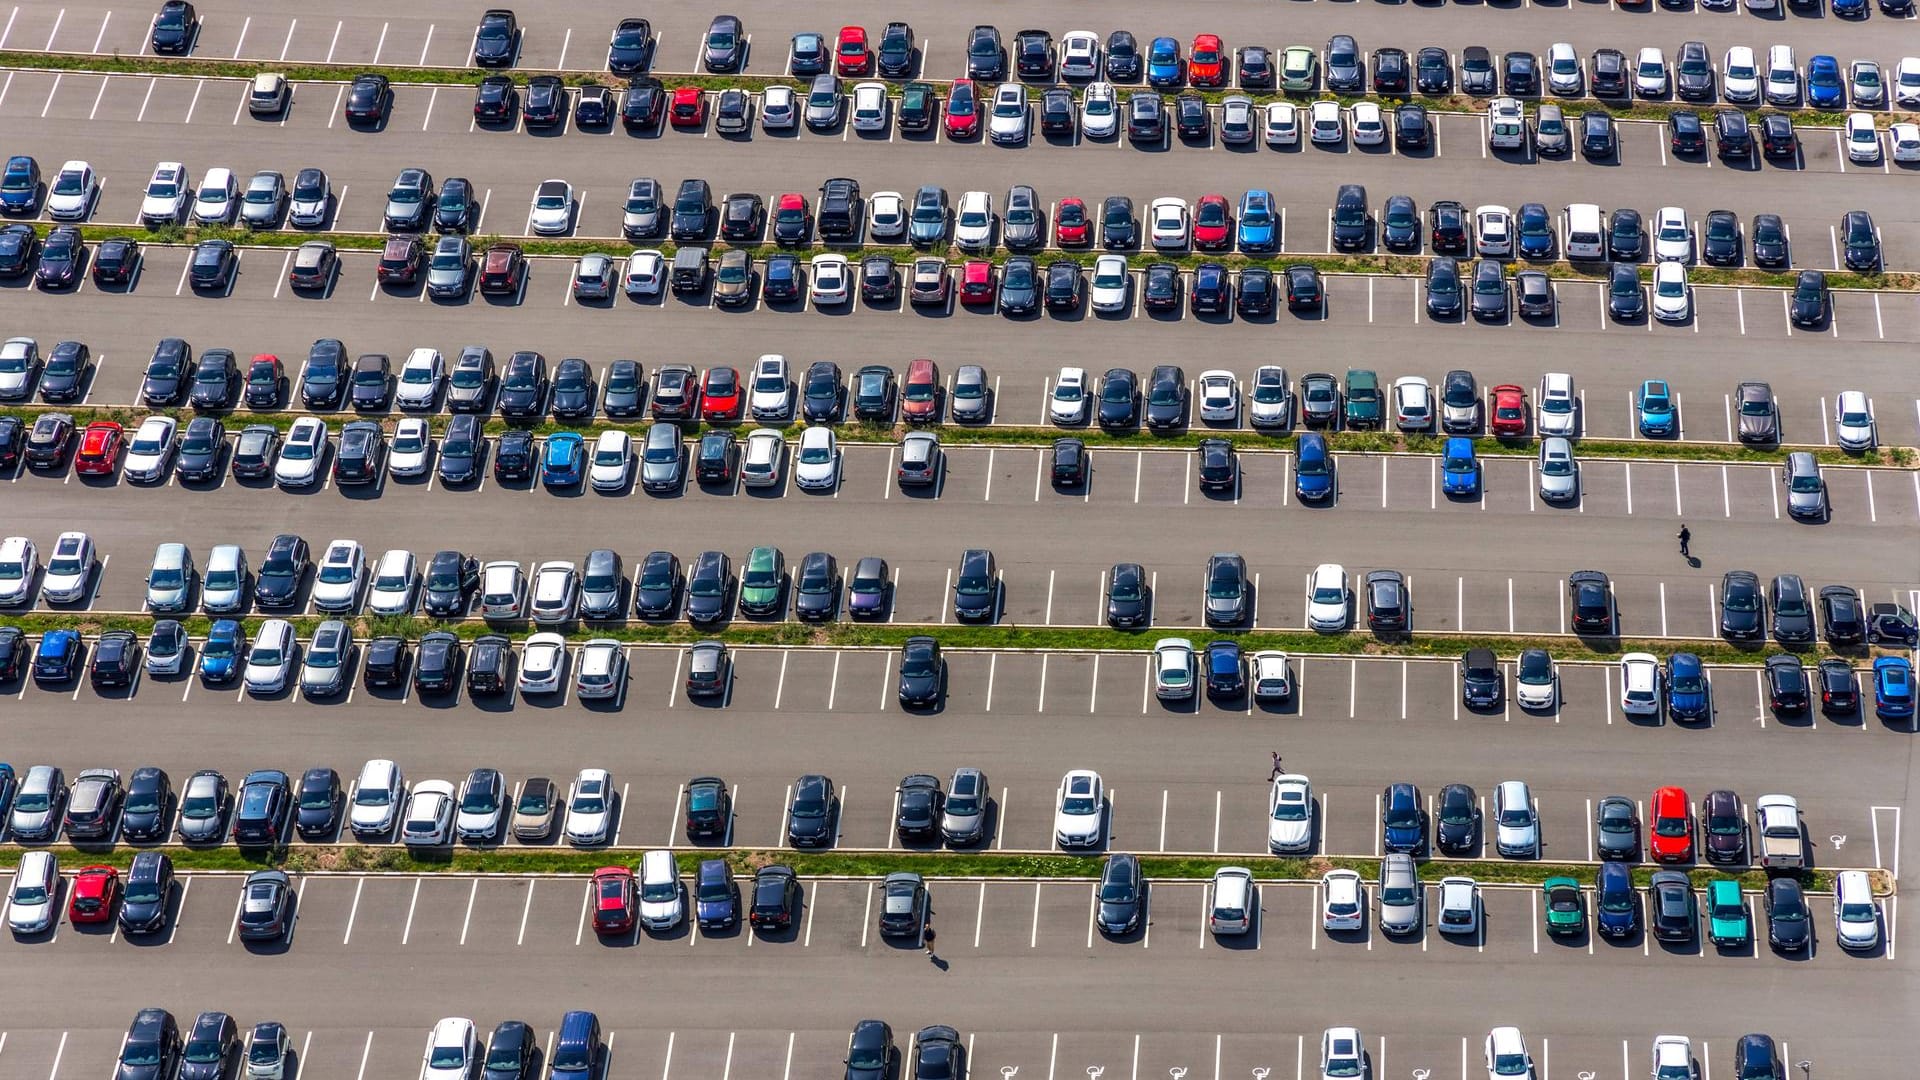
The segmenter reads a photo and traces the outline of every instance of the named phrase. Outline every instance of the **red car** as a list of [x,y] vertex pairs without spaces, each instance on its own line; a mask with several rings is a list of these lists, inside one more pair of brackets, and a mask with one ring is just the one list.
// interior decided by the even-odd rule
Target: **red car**
[[1195,205],[1192,232],[1193,246],[1202,249],[1225,249],[1231,245],[1231,212],[1226,198],[1219,194],[1208,194],[1201,197]]
[[1079,197],[1069,197],[1061,199],[1055,211],[1056,243],[1061,246],[1088,244],[1092,240],[1091,227],[1084,202]]
[[844,77],[867,75],[873,70],[874,57],[868,46],[867,32],[861,26],[845,26],[840,29],[836,51],[837,74]]
[[973,81],[969,79],[959,79],[951,85],[944,119],[947,135],[951,138],[969,138],[978,135],[980,128],[979,108]]
[[678,128],[698,128],[704,125],[706,110],[705,98],[699,87],[683,86],[674,89],[669,112],[671,126]]
[[595,870],[593,877],[593,925],[597,934],[612,934],[625,932],[632,929],[635,920],[637,903],[632,872],[628,868],[613,866]]
[[705,373],[702,390],[702,419],[710,423],[738,421],[742,414],[742,398],[738,370],[729,366],[716,366],[708,369]]
[[1503,384],[1494,387],[1491,392],[1492,400],[1490,427],[1492,434],[1499,436],[1524,436],[1527,429],[1527,413],[1524,391],[1519,385]]
[[1693,858],[1693,821],[1690,803],[1684,789],[1677,787],[1662,787],[1653,793],[1649,827],[1649,849],[1654,859],[1660,862],[1688,862]]
[[89,424],[84,430],[78,451],[75,456],[75,471],[83,475],[111,475],[116,465],[124,433],[121,424],[109,421],[96,421]]
[[82,868],[73,879],[70,896],[69,917],[73,924],[104,923],[113,919],[115,903],[120,896],[121,884],[118,871],[111,866],[97,865]]
[[968,260],[962,265],[960,299],[963,304],[973,306],[992,303],[994,299],[994,281],[993,264],[987,260]]
[[1223,46],[1219,36],[1212,34],[1198,34],[1193,40],[1191,52],[1188,62],[1188,79],[1190,84],[1197,87],[1221,87],[1227,84],[1227,63]]
[[938,421],[940,414],[940,378],[937,364],[929,359],[915,359],[908,365],[901,389],[901,417],[909,422],[921,423]]

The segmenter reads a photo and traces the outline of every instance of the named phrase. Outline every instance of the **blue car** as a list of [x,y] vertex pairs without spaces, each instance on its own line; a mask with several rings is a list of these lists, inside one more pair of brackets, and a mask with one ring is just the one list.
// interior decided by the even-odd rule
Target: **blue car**
[[582,435],[572,432],[562,432],[548,437],[542,459],[542,483],[549,487],[579,486],[583,478],[584,445]]
[[1206,679],[1208,696],[1220,698],[1238,698],[1245,690],[1244,664],[1241,649],[1236,642],[1225,640],[1215,640],[1208,643],[1205,649]]
[[1419,792],[1414,784],[1401,782],[1389,785],[1382,795],[1381,806],[1382,843],[1385,851],[1417,853],[1424,847],[1426,818]]
[[1480,493],[1481,471],[1471,437],[1454,436],[1447,439],[1443,450],[1442,471],[1443,493],[1449,496],[1471,497]]
[[1296,449],[1296,494],[1303,500],[1319,501],[1330,497],[1334,489],[1334,468],[1324,436],[1317,432],[1305,432],[1300,435]]
[[1148,55],[1147,78],[1149,85],[1156,87],[1171,87],[1180,85],[1184,80],[1184,63],[1180,53],[1180,46],[1176,39],[1164,36],[1155,38],[1151,43]]
[[65,683],[77,678],[81,645],[80,633],[71,629],[56,629],[45,632],[40,641],[33,662],[33,675],[36,683]]
[[1636,409],[1640,434],[1647,436],[1665,436],[1673,434],[1676,429],[1676,417],[1671,389],[1666,380],[1652,379],[1643,382],[1636,395]]
[[1835,16],[1856,18],[1865,17],[1868,9],[1867,0],[1832,0],[1831,9]]
[[1539,203],[1526,203],[1521,206],[1517,218],[1517,230],[1521,255],[1530,258],[1544,258],[1551,255],[1554,247],[1554,233],[1551,219],[1544,205]]
[[1834,56],[1821,54],[1811,57],[1807,69],[1807,95],[1809,104],[1813,106],[1844,106],[1846,93],[1841,67]]
[[1682,651],[1668,657],[1665,679],[1668,715],[1677,720],[1706,720],[1710,714],[1709,687],[1702,663],[1697,655]]
[[1277,217],[1272,194],[1263,188],[1246,191],[1240,200],[1238,214],[1238,245],[1242,251],[1271,251],[1277,247]]
[[1873,667],[1876,714],[1882,718],[1909,718],[1915,715],[1915,685],[1912,665],[1907,659],[1887,656],[1875,660]]
[[229,619],[215,621],[210,628],[207,641],[200,650],[199,671],[203,681],[211,684],[231,682],[241,670],[240,655],[242,644],[242,630],[238,621]]
[[4,173],[0,173],[0,210],[8,214],[26,214],[33,210],[37,202],[40,183],[40,174],[36,159],[30,156],[21,155],[9,158],[5,166]]
[[1631,871],[1625,861],[1609,860],[1601,863],[1598,870],[1595,905],[1597,925],[1601,934],[1608,937],[1623,937],[1631,934],[1637,929],[1638,895],[1633,883]]
[[739,918],[740,892],[729,864],[723,859],[706,859],[699,864],[694,891],[698,924],[703,929],[730,928],[738,924]]

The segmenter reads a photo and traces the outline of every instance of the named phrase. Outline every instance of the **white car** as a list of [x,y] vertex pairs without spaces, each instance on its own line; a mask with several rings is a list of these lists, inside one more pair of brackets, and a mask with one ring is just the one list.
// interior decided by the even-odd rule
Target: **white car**
[[1358,1030],[1352,1027],[1329,1027],[1323,1033],[1320,1048],[1320,1067],[1323,1080],[1366,1076],[1366,1057],[1363,1040]]
[[1690,296],[1688,284],[1686,264],[1676,261],[1663,261],[1655,265],[1652,286],[1652,310],[1655,317],[1662,321],[1674,322],[1685,321],[1690,315]]
[[1652,1044],[1652,1075],[1655,1080],[1697,1080],[1699,1073],[1695,1068],[1690,1038],[1683,1035],[1662,1034],[1654,1037]]
[[1309,137],[1312,142],[1328,144],[1341,142],[1345,136],[1343,116],[1338,102],[1330,100],[1317,100],[1310,106],[1308,122],[1309,126]]
[[1062,367],[1059,372],[1050,395],[1048,407],[1049,419],[1057,425],[1077,425],[1085,422],[1088,414],[1090,395],[1085,369],[1078,367]]
[[1062,78],[1094,78],[1099,74],[1101,61],[1101,46],[1099,37],[1091,31],[1077,30],[1068,32],[1061,40],[1060,47],[1059,73]]
[[0,541],[0,606],[23,606],[31,601],[32,589],[39,566],[36,544],[29,536],[11,536]]
[[173,453],[177,422],[169,416],[150,416],[142,421],[129,440],[123,463],[122,474],[127,480],[144,483],[157,483],[166,479]]
[[292,626],[286,619],[267,619],[259,626],[246,656],[243,674],[244,686],[248,692],[257,695],[277,693],[285,688],[291,672],[296,649]]
[[810,294],[814,305],[847,303],[851,297],[849,264],[846,256],[838,253],[825,253],[813,256],[810,266]]
[[1540,850],[1539,822],[1528,786],[1524,781],[1510,780],[1499,783],[1495,789],[1493,810],[1496,826],[1496,849],[1501,855],[1512,858],[1523,857],[1538,857]]
[[348,825],[355,836],[362,839],[386,837],[393,830],[403,806],[406,789],[405,776],[395,762],[387,759],[371,759],[363,767],[349,797]]
[[563,831],[568,842],[577,846],[605,843],[608,839],[615,797],[609,772],[603,769],[582,769],[569,787]]
[[1920,124],[1902,121],[1890,125],[1888,138],[1891,145],[1893,160],[1897,162],[1920,162]]
[[379,559],[372,574],[367,603],[369,611],[376,615],[403,615],[412,612],[419,581],[415,557],[408,549],[388,549]]
[[194,223],[224,225],[230,224],[238,208],[238,185],[232,171],[226,168],[210,168],[203,176],[195,195],[191,215]]
[[748,409],[750,416],[757,420],[785,420],[791,417],[793,405],[793,390],[788,361],[780,354],[764,354],[756,361],[749,385]]
[[1480,925],[1481,907],[1480,890],[1473,878],[1461,876],[1449,876],[1441,879],[1439,886],[1435,927],[1441,933],[1460,935],[1477,933]]
[[663,848],[644,852],[639,866],[636,883],[639,896],[638,918],[645,927],[656,932],[670,930],[684,918],[683,892],[673,853]]
[[1189,209],[1185,201],[1177,197],[1157,197],[1151,202],[1149,212],[1150,236],[1152,247],[1162,250],[1184,249],[1188,242]]
[[1844,870],[1837,875],[1835,886],[1835,917],[1836,939],[1843,949],[1864,950],[1876,947],[1879,942],[1880,909],[1873,896],[1867,872],[1862,870]]
[[1081,121],[1083,134],[1089,138],[1110,138],[1116,135],[1119,125],[1119,109],[1116,91],[1112,84],[1104,81],[1098,81],[1088,85],[1082,94]]
[[[446,845],[452,841],[455,798],[455,789],[450,782],[439,780],[424,780],[415,784],[408,798],[402,826],[402,840],[408,847],[432,847]],[[465,1076],[465,1072],[441,1071],[423,1070],[423,1076]]]
[[1573,377],[1568,373],[1550,373],[1542,376],[1536,402],[1539,414],[1536,424],[1539,435],[1573,437],[1577,434],[1578,414],[1578,400]]
[[525,579],[520,564],[514,561],[498,560],[484,564],[481,571],[480,590],[480,612],[483,618],[490,621],[520,619],[525,601]]
[[534,574],[531,604],[531,616],[534,622],[541,625],[557,625],[574,619],[577,609],[579,586],[579,572],[573,563],[562,560],[541,563]]
[[57,539],[41,581],[41,594],[50,603],[76,603],[84,598],[91,580],[96,556],[90,536],[86,532],[70,531],[62,533]]
[[1255,698],[1261,700],[1284,700],[1290,698],[1293,692],[1293,681],[1290,666],[1290,657],[1287,652],[1275,650],[1264,650],[1252,654],[1249,665],[1249,680]]
[[1059,791],[1054,822],[1055,840],[1060,848],[1092,848],[1100,845],[1104,837],[1104,785],[1099,773],[1089,770],[1072,770],[1063,777]]
[[1434,424],[1434,415],[1431,385],[1426,378],[1419,376],[1402,376],[1395,380],[1392,386],[1394,401],[1396,427],[1404,431],[1430,431]]
[[1657,211],[1653,227],[1655,260],[1689,262],[1693,260],[1693,235],[1685,210],[1676,206],[1664,206]]
[[740,469],[743,486],[760,488],[775,487],[780,483],[782,459],[784,455],[785,441],[781,431],[771,428],[758,428],[748,434],[741,460]]
[[599,491],[620,491],[628,484],[632,470],[631,436],[624,430],[606,429],[596,437],[589,461],[589,480],[593,489]]
[[570,226],[573,212],[573,192],[570,184],[562,179],[548,179],[540,183],[536,189],[530,208],[529,226],[534,233],[542,235],[559,235],[567,232]]
[[1512,215],[1507,207],[1495,204],[1478,206],[1474,212],[1474,216],[1477,253],[1482,256],[1504,256],[1512,253]]
[[561,689],[563,672],[566,664],[566,639],[561,635],[550,631],[532,634],[523,644],[518,682],[518,687],[521,693],[554,693]]
[[0,397],[15,400],[28,399],[32,394],[39,361],[37,340],[30,337],[12,337],[0,344]]
[[1905,106],[1920,106],[1920,56],[1906,56],[1899,61],[1893,77],[1893,94],[1896,105]]
[[862,82],[853,87],[851,122],[853,129],[860,131],[883,131],[887,129],[889,117],[887,87],[880,82]]
[[1502,1026],[1491,1029],[1484,1043],[1484,1057],[1489,1080],[1502,1080],[1506,1078],[1517,1077],[1534,1080],[1534,1067],[1523,1036],[1517,1027]]
[[[1556,707],[1558,682],[1557,670],[1551,657],[1542,650],[1529,650],[1523,654],[1515,670],[1515,700],[1522,709],[1532,711],[1550,711]],[[1554,440],[1564,446],[1565,439]],[[1544,664],[1539,661],[1544,656]]]
[[388,468],[393,475],[399,477],[417,477],[427,473],[430,458],[431,436],[427,421],[419,417],[405,417],[397,423],[389,448]]
[[1348,931],[1361,929],[1364,923],[1366,908],[1362,878],[1356,871],[1345,869],[1332,869],[1325,872],[1321,880],[1323,928],[1328,931]]
[[506,793],[499,771],[487,769],[473,771],[461,784],[454,822],[455,833],[460,839],[472,841],[496,840],[507,809]]
[[1553,93],[1565,96],[1579,96],[1583,91],[1584,74],[1581,62],[1572,44],[1564,42],[1556,42],[1549,47],[1545,66],[1548,86]]
[[1841,447],[1851,450],[1863,450],[1872,448],[1876,442],[1875,421],[1870,403],[1863,392],[1856,390],[1845,390],[1836,397],[1834,410],[1835,438]]
[[153,225],[179,222],[189,202],[191,189],[185,166],[180,162],[162,162],[157,165],[144,192],[140,212],[141,224]]
[[975,190],[962,193],[954,212],[954,240],[957,246],[966,251],[985,251],[992,243],[994,219],[990,192]]
[[56,853],[45,850],[29,850],[21,854],[8,896],[7,915],[9,929],[18,935],[42,934],[53,925],[59,911],[60,877]]
[[627,258],[623,275],[623,289],[629,296],[638,297],[659,296],[665,283],[667,264],[662,252],[655,249],[641,249],[631,253]]
[[831,490],[837,486],[839,478],[839,458],[836,435],[829,426],[810,426],[803,430],[795,457],[794,478],[797,487],[810,490]]
[[1661,48],[1648,46],[1639,51],[1635,69],[1634,82],[1636,93],[1642,97],[1664,97],[1669,91],[1668,71]]
[[1016,83],[1002,83],[996,89],[988,125],[988,136],[991,141],[998,144],[1017,144],[1026,141],[1030,108],[1026,86]]
[[584,643],[579,651],[574,683],[576,693],[583,699],[605,699],[618,697],[626,681],[626,656],[620,642],[606,638],[595,638]]
[[1269,850],[1275,854],[1303,853],[1311,849],[1313,833],[1314,805],[1309,778],[1300,774],[1284,774],[1275,778],[1271,786],[1269,812]]
[[1222,369],[1213,369],[1201,373],[1197,382],[1199,414],[1203,420],[1236,423],[1239,415],[1240,399],[1238,380],[1232,372]]
[[1863,163],[1879,162],[1881,154],[1879,137],[1872,115],[1857,111],[1848,114],[1845,121],[1844,136],[1849,161]]
[[449,1017],[437,1022],[430,1035],[423,1058],[420,1080],[465,1080],[474,1073],[481,1054],[479,1041],[474,1023],[470,1019]]
[[330,542],[317,566],[310,594],[311,604],[322,611],[337,612],[352,611],[365,580],[367,570],[363,547],[357,540],[336,539]]
[[1757,103],[1761,96],[1761,76],[1755,54],[1751,47],[1741,45],[1729,48],[1725,54],[1722,71],[1722,95],[1730,101],[1738,103]]
[[444,360],[439,350],[428,347],[417,347],[410,352],[399,373],[395,393],[395,404],[402,409],[426,410],[435,407],[445,376]]
[[1620,693],[1621,710],[1628,715],[1654,716],[1659,713],[1659,662],[1653,655],[1641,652],[1625,654],[1619,661]]
[[1792,46],[1774,45],[1769,48],[1764,88],[1764,96],[1768,103],[1778,105],[1791,105],[1796,103],[1800,96],[1799,71]]
[[1164,638],[1156,641],[1153,651],[1155,697],[1162,700],[1183,700],[1194,697],[1196,684],[1196,660],[1191,640],[1183,638]]
[[46,207],[49,216],[55,220],[76,221],[85,219],[94,203],[99,187],[98,179],[91,165],[83,160],[71,160],[64,164],[49,186]]
[[793,88],[782,84],[770,84],[762,91],[760,113],[763,129],[769,131],[793,129],[797,122],[797,112]]
[[1294,104],[1286,102],[1271,102],[1264,107],[1263,124],[1263,139],[1269,146],[1290,146],[1298,144],[1300,136],[1298,110]]
[[1355,103],[1351,109],[1351,120],[1352,140],[1355,145],[1382,145],[1386,139],[1386,128],[1380,108],[1377,103],[1364,101]]
[[316,417],[302,417],[295,420],[282,443],[279,455],[274,465],[274,480],[280,487],[297,488],[310,486],[319,479],[321,461],[324,456],[328,437],[325,423]]
[[907,212],[904,199],[898,191],[883,191],[872,194],[867,201],[867,235],[874,240],[899,241],[905,236],[907,221]]
[[1348,607],[1348,581],[1346,572],[1341,564],[1320,564],[1312,573],[1308,585],[1308,603],[1307,622],[1311,629],[1323,632],[1340,632],[1346,630],[1349,624]]
[[1090,292],[1090,302],[1093,310],[1100,312],[1113,312],[1125,310],[1128,304],[1129,268],[1124,256],[1108,254],[1097,256],[1091,277]]

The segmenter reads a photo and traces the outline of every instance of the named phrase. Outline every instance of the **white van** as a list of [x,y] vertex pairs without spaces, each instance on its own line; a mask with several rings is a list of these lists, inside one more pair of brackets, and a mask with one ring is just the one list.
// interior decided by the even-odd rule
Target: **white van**
[[1564,250],[1570,260],[1605,258],[1605,238],[1603,213],[1597,204],[1579,203],[1566,206]]
[[1217,936],[1241,935],[1251,928],[1254,906],[1257,902],[1251,872],[1244,867],[1226,866],[1216,871],[1213,880],[1213,897],[1209,917],[1209,930]]
[[1489,103],[1487,114],[1489,148],[1497,150],[1514,150],[1523,148],[1526,132],[1526,125],[1522,108],[1518,100],[1511,97],[1499,97]]

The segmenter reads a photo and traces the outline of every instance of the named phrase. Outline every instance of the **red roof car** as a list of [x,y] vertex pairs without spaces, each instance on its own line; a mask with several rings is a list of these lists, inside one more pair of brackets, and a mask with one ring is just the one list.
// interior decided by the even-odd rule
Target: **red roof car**
[[783,247],[802,243],[807,239],[810,227],[810,213],[807,201],[803,195],[796,193],[783,193],[777,198],[775,210],[772,219],[774,240]]
[[1078,197],[1062,198],[1055,210],[1056,242],[1062,246],[1088,243],[1091,239],[1091,229],[1084,202]]
[[1194,37],[1188,63],[1188,79],[1191,85],[1198,87],[1223,87],[1227,82],[1224,50],[1220,37],[1213,34],[1199,34]]
[[1686,862],[1692,860],[1693,824],[1691,807],[1685,789],[1670,786],[1657,789],[1653,794],[1649,825],[1649,848],[1654,860],[1661,862]]
[[901,414],[903,419],[912,422],[938,421],[940,411],[940,378],[937,365],[931,359],[916,359],[909,363],[902,383],[901,400]]
[[1503,384],[1494,387],[1491,392],[1493,401],[1490,424],[1491,432],[1497,436],[1523,436],[1527,429],[1527,415],[1523,388],[1513,384]]
[[967,260],[962,267],[960,300],[963,304],[970,305],[991,304],[994,298],[994,283],[993,264],[987,260]]
[[594,899],[593,926],[598,934],[622,933],[633,928],[636,911],[636,902],[633,874],[626,867],[602,867],[594,872],[592,885]]
[[1195,205],[1193,221],[1192,238],[1194,246],[1204,249],[1223,249],[1231,245],[1231,212],[1225,196],[1218,194],[1202,195]]
[[874,57],[868,46],[867,32],[861,26],[845,26],[840,29],[836,51],[837,73],[842,76],[861,76],[872,72]]
[[706,107],[704,95],[698,87],[682,86],[674,90],[670,107],[670,123],[674,128],[698,128],[704,124]]
[[706,370],[702,390],[702,418],[708,423],[739,420],[742,414],[742,405],[739,373],[735,368],[728,366],[714,366]]
[[951,85],[947,101],[944,122],[948,136],[952,138],[973,137],[979,133],[980,123],[977,98],[973,81],[969,79],[959,79]]
[[94,421],[85,428],[75,460],[75,471],[84,475],[111,475],[114,470],[123,438],[123,429],[120,424],[110,421]]
[[113,918],[114,905],[119,896],[121,887],[118,871],[113,867],[97,865],[83,868],[76,874],[71,888],[69,908],[69,920],[75,924],[108,922]]

